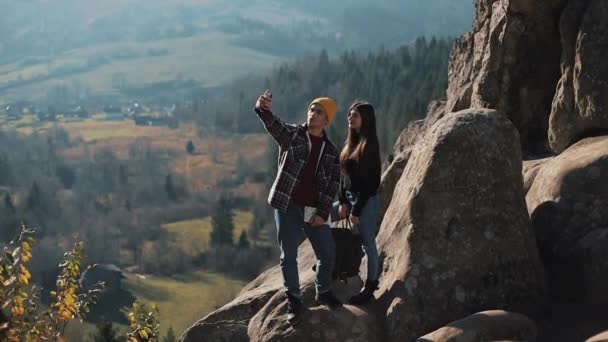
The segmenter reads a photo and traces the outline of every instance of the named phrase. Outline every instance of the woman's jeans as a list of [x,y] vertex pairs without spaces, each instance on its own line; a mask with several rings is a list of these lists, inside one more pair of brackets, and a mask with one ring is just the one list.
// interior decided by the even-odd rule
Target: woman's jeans
[[[379,210],[379,198],[377,194],[368,199],[360,214],[359,232],[361,236],[364,251],[367,257],[367,272],[366,281],[376,281],[378,277],[379,260],[375,237],[376,232],[377,218]],[[334,222],[339,221],[339,202],[334,202],[333,209],[331,215],[331,221]],[[346,193],[352,205],[356,199],[356,194]]]
[[304,208],[300,206],[290,205],[286,213],[275,208],[275,219],[277,227],[277,239],[281,250],[280,265],[284,282],[287,292],[297,297],[300,295],[300,288],[297,261],[297,254],[299,245],[303,242],[305,235],[309,239],[317,259],[315,284],[317,294],[329,291],[331,287],[332,277],[332,273],[335,261],[335,243],[329,225],[325,224],[314,227],[304,221]]

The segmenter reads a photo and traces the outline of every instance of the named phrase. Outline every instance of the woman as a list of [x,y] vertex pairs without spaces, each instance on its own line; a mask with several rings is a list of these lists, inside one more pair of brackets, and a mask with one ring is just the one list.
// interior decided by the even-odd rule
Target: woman
[[337,213],[340,220],[349,217],[352,223],[358,226],[364,250],[367,256],[367,273],[364,287],[359,293],[348,300],[350,304],[363,304],[370,300],[378,285],[378,275],[379,261],[375,238],[377,217],[379,208],[378,190],[380,182],[381,170],[381,164],[379,146],[376,128],[375,110],[371,104],[366,102],[355,102],[348,111],[348,134],[345,145],[340,154],[340,166],[344,179],[341,183],[339,194],[339,202],[334,204],[334,216]]

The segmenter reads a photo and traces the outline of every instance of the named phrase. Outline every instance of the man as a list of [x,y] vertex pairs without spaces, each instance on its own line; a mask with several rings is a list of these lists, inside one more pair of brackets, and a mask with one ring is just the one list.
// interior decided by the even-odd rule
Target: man
[[287,318],[292,324],[297,321],[302,310],[297,262],[297,249],[303,239],[302,229],[310,241],[317,258],[316,276],[315,281],[316,294],[315,298],[318,303],[325,304],[332,308],[342,305],[331,291],[332,272],[335,259],[335,244],[327,220],[332,207],[332,203],[338,189],[340,176],[339,165],[339,153],[337,148],[329,139],[324,130],[334,116],[337,106],[333,99],[326,97],[317,98],[311,102],[308,108],[306,123],[298,125],[286,124],[271,111],[272,96],[269,90],[257,100],[255,111],[268,132],[279,146],[279,163],[278,172],[269,194],[269,204],[275,208],[275,218],[277,226],[277,237],[281,252],[280,264],[288,301],[288,313]]

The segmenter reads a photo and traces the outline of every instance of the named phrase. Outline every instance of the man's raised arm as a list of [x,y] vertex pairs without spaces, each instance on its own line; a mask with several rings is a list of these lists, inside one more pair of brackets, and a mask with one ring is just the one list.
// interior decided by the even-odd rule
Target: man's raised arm
[[275,141],[281,148],[287,148],[290,142],[292,131],[295,127],[291,125],[286,124],[271,111],[272,99],[272,95],[268,89],[266,92],[258,98],[254,110],[262,122],[265,128]]

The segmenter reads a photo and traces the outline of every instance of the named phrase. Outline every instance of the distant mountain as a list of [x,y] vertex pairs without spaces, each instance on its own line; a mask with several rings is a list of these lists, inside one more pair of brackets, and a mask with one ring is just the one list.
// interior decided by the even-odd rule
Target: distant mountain
[[254,1],[186,0],[39,0],[15,1],[0,1],[0,13],[4,13],[0,25],[0,90],[7,96],[15,96],[22,92],[42,94],[55,82],[77,83],[94,92],[108,93],[116,90],[116,79],[126,80],[120,84],[141,85],[178,79],[190,79],[210,85],[216,85],[243,73],[258,72],[271,66],[279,59],[298,56],[326,48],[330,54],[337,54],[346,49],[371,49],[383,45],[388,48],[402,45],[421,35],[455,36],[469,29],[472,21],[472,0],[346,0],[338,2],[315,0]]

